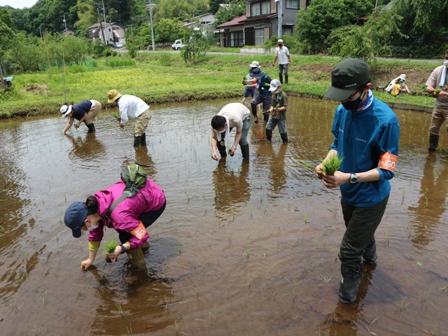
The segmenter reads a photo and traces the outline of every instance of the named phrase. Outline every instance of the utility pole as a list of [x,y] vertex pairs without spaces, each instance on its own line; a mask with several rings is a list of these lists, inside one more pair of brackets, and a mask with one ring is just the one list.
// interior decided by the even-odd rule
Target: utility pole
[[106,41],[103,28],[99,13],[99,9],[97,7],[98,19],[99,23],[101,32],[103,37],[103,42],[106,43]]
[[67,26],[65,16],[65,12],[63,15],[63,20],[62,21],[64,22],[65,28],[65,32],[67,32]]
[[105,11],[104,0],[102,0],[103,13],[103,17],[105,24],[106,22]]
[[282,36],[282,20],[283,14],[282,1],[284,0],[274,0],[277,2],[278,8],[278,38],[280,39]]
[[152,40],[152,51],[155,51],[154,32],[153,26],[152,11],[152,7],[157,5],[153,5],[151,0],[149,0],[149,4],[150,16],[151,36]]

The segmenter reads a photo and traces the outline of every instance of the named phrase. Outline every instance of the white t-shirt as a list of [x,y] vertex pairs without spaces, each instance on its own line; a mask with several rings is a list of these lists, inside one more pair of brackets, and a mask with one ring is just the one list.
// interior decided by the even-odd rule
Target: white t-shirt
[[124,95],[119,98],[118,103],[120,113],[121,123],[123,126],[128,122],[128,118],[136,118],[145,111],[151,107],[146,104],[143,100],[138,97],[131,95]]
[[230,124],[229,128],[237,127],[237,131],[242,131],[243,125],[243,120],[250,116],[250,112],[248,108],[244,105],[240,103],[229,103],[222,108],[218,114],[218,115],[223,116],[228,118]]
[[288,64],[288,56],[290,56],[289,49],[285,46],[284,46],[281,48],[277,47],[275,50],[275,55],[276,57],[277,55],[279,64]]

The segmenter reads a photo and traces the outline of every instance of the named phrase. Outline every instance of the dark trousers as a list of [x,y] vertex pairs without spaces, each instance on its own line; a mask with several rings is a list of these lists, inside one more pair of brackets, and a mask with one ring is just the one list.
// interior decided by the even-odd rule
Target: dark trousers
[[[137,218],[142,222],[145,227],[146,228],[153,224],[160,216],[164,211],[166,206],[166,200],[164,204],[160,209],[154,211],[150,211],[145,213],[143,213]],[[116,231],[119,233],[119,239],[122,244],[126,242],[131,238],[134,236],[130,233],[125,231],[119,230]]]
[[376,248],[374,235],[377,228],[381,221],[385,211],[389,196],[387,196],[381,203],[369,208],[361,208],[353,206],[347,203],[342,198],[341,203],[346,230],[340,246],[339,258],[342,265],[352,267],[355,269],[361,269],[361,258],[363,254],[374,255],[376,252]]

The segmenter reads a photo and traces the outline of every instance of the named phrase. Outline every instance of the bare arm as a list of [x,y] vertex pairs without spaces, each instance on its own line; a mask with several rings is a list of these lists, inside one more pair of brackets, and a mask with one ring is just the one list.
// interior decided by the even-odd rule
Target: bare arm
[[74,118],[69,118],[69,119],[65,127],[64,128],[62,133],[65,134],[72,125],[74,121]]
[[214,160],[218,160],[217,145],[217,136],[215,131],[213,129],[212,131],[211,143],[212,147],[212,157]]

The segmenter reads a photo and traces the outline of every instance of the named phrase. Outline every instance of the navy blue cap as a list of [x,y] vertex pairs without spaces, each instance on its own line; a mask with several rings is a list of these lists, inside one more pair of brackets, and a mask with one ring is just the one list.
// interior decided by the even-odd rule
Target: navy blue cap
[[257,78],[257,79],[261,78],[266,74],[258,68],[254,68],[250,73],[250,76],[253,78]]
[[84,222],[88,214],[88,211],[84,203],[79,201],[77,202],[73,202],[67,209],[64,216],[64,221],[65,225],[71,229],[73,233],[73,237],[78,238],[81,236],[81,226],[84,225]]

